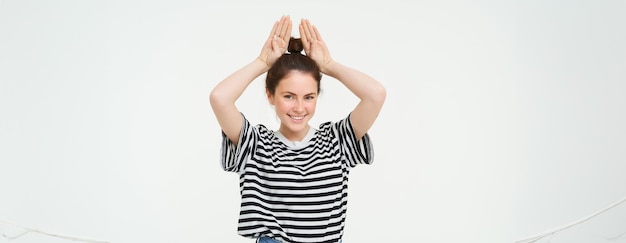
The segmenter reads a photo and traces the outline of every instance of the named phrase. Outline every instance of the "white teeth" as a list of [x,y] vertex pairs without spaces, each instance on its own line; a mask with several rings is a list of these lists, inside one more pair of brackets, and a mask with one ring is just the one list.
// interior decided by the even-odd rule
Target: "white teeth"
[[304,116],[290,116],[292,119],[296,120],[300,120],[304,118]]

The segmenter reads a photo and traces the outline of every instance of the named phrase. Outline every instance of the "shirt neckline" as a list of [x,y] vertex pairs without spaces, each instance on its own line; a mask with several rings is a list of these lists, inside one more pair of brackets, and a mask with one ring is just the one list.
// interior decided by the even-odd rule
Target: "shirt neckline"
[[306,146],[314,136],[316,131],[317,130],[312,127],[310,127],[307,133],[304,138],[300,141],[292,141],[288,139],[278,130],[275,131],[276,136],[280,139],[279,140],[289,147],[294,148],[301,148]]

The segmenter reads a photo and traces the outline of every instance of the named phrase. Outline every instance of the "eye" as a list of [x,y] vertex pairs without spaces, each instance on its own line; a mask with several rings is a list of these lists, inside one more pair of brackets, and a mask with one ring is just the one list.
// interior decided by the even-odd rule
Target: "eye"
[[312,100],[316,98],[313,96],[305,96],[306,101],[307,100]]
[[283,97],[286,99],[292,99],[293,97],[293,95],[284,95]]

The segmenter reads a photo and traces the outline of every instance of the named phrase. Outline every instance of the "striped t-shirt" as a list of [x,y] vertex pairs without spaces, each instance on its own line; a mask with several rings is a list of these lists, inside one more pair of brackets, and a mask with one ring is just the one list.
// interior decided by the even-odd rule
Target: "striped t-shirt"
[[288,146],[271,130],[262,125],[252,126],[244,116],[239,142],[236,146],[222,133],[221,163],[224,170],[238,173],[240,178],[241,203],[237,233],[245,237],[255,238],[266,236],[284,242],[318,242],[336,243],[341,241],[345,222],[347,205],[348,175],[350,169],[358,164],[371,164],[373,160],[372,144],[367,134],[357,141],[348,117],[337,122],[327,122],[320,125],[308,142],[300,146]]

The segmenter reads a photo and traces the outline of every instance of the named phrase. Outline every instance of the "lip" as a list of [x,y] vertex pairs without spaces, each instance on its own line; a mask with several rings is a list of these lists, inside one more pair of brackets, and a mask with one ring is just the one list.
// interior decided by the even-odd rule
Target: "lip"
[[295,115],[288,115],[291,119],[292,121],[299,122],[303,121],[304,119],[307,115],[293,116]]

